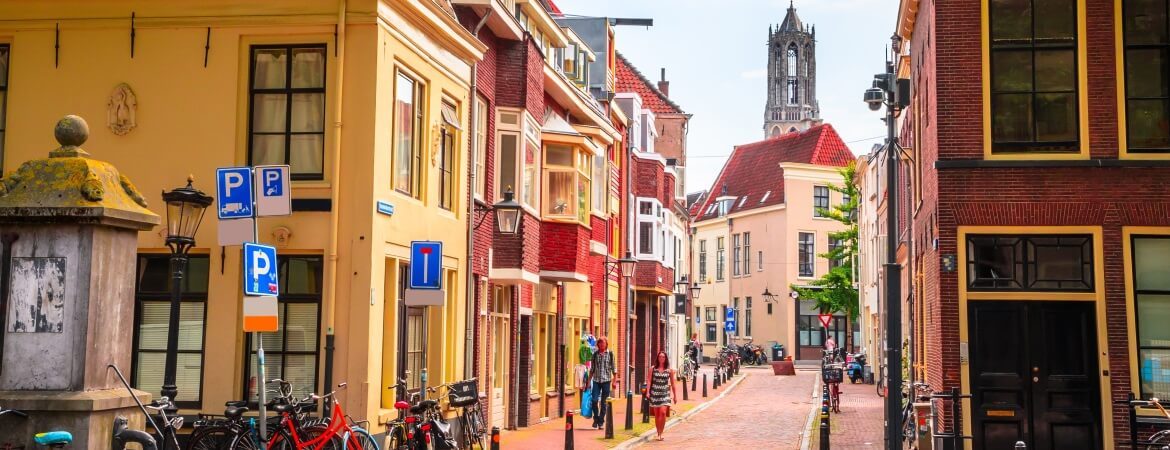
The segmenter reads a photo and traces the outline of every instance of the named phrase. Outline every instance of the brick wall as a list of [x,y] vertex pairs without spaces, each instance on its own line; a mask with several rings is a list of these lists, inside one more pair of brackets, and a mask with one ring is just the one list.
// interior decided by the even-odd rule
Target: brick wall
[[685,155],[686,134],[685,129],[688,120],[685,115],[677,114],[658,114],[655,118],[655,122],[659,132],[659,136],[655,141],[655,150],[666,158],[674,158],[679,160],[679,164],[685,166],[686,162]]
[[583,226],[573,223],[543,222],[541,232],[540,269],[548,271],[577,272],[587,272],[587,267],[590,245],[591,231]]
[[631,167],[632,171],[631,176],[634,180],[633,185],[633,189],[634,195],[640,197],[661,198],[661,187],[664,182],[664,166],[661,162],[653,160],[644,160],[633,156]]

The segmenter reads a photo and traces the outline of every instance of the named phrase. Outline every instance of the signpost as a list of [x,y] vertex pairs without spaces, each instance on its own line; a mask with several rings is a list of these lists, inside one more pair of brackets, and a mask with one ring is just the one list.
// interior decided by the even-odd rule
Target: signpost
[[266,362],[261,332],[278,331],[278,300],[279,288],[276,247],[258,244],[257,217],[291,215],[291,191],[289,165],[217,168],[217,191],[218,195],[217,216],[219,220],[219,243],[223,246],[243,244],[242,266],[243,290],[243,331],[253,333],[257,343],[258,381],[256,385],[260,415],[259,432],[262,441],[267,442],[266,398]]

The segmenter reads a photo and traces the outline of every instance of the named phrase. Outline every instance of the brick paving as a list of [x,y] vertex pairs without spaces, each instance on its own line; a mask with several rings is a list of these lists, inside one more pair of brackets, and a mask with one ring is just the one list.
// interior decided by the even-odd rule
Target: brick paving
[[664,442],[650,441],[638,447],[648,449],[656,448],[669,449],[709,449],[726,447],[730,444],[743,449],[799,449],[801,436],[812,407],[811,396],[818,376],[816,372],[798,371],[796,376],[774,376],[770,368],[744,368],[741,372],[746,378],[727,395],[704,410],[666,430]]
[[[841,412],[832,415],[830,421],[830,441],[832,449],[883,449],[884,439],[884,398],[878,396],[874,385],[860,383],[852,384],[847,381],[841,385]],[[811,448],[818,449],[818,436],[814,433]]]

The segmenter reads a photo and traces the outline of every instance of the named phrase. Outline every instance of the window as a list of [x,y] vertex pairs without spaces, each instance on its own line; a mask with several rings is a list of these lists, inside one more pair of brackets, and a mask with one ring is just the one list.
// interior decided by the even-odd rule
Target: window
[[742,251],[741,244],[741,234],[733,234],[733,252],[732,261],[733,265],[732,270],[732,276],[738,276],[741,274],[741,255]]
[[[278,256],[279,283],[278,332],[261,333],[265,350],[266,368],[266,378],[279,378],[289,381],[297,391],[296,395],[300,398],[317,389],[318,358],[320,327],[320,313],[322,290],[322,275],[323,259],[319,256]],[[259,344],[252,333],[247,333],[248,362],[246,368],[245,398],[254,402],[256,398],[256,386],[263,386],[258,379],[256,352]]]
[[667,257],[665,247],[666,235],[662,221],[663,210],[655,199],[639,199],[636,219],[638,228],[637,245],[639,255],[665,262]]
[[487,139],[486,134],[488,126],[488,110],[486,101],[481,97],[477,97],[475,106],[476,110],[476,141],[474,170],[476,177],[476,183],[473,191],[476,199],[484,200],[487,183],[486,165],[487,149]]
[[803,277],[811,277],[815,276],[814,258],[815,254],[814,233],[809,233],[799,232],[798,253],[799,260],[798,267],[798,276]]
[[706,325],[706,329],[705,342],[715,342],[717,338],[716,324],[708,323]]
[[758,271],[763,271],[764,269],[764,262],[762,254],[762,251],[758,251],[757,266],[758,264]]
[[1167,2],[1163,0],[1124,0],[1123,5],[1125,57],[1126,132],[1128,151],[1134,153],[1159,153],[1170,152],[1170,86],[1168,82],[1170,71],[1170,29],[1168,25]]
[[553,350],[556,346],[556,315],[552,314],[539,314],[535,316],[541,321],[542,334],[544,339],[544,376],[545,386],[549,392],[555,389],[555,379],[556,357]]
[[288,164],[294,180],[323,180],[323,164],[325,129],[325,103],[326,45],[251,46],[251,69],[249,89],[250,108],[249,135],[249,165]]
[[711,322],[716,320],[715,313],[715,308],[713,307],[706,307],[705,312],[705,321]]
[[797,319],[799,342],[799,346],[811,346],[815,347],[823,345],[824,332],[817,316],[815,315],[800,315]]
[[1084,235],[1018,236],[990,235],[971,235],[967,237],[967,254],[968,288],[972,290],[1021,291],[1037,290],[1064,291],[1093,291],[1093,270],[1092,237]]
[[771,303],[767,303],[767,307],[766,307],[768,316],[773,314],[773,304]]
[[743,235],[743,276],[750,276],[750,267],[751,241],[749,232],[745,232]]
[[745,336],[752,336],[752,309],[752,297],[746,297],[745,302],[745,311],[744,320]]
[[787,84],[787,97],[789,105],[795,105],[799,104],[798,87],[798,83],[796,78],[797,70],[797,49],[795,44],[789,46],[787,53],[787,64],[786,68],[788,77]]
[[697,306],[695,308],[695,314],[694,316],[697,320],[700,316],[701,318],[701,308]]
[[[2,161],[4,153],[4,145],[6,125],[6,99],[8,92],[8,72],[10,48],[8,45],[0,44],[0,161]],[[0,163],[0,170],[2,170],[2,163]]]
[[788,72],[789,76],[795,76],[797,72],[797,65],[798,67],[797,58],[797,47],[793,44],[788,47],[787,54],[787,63],[786,68]]
[[499,163],[497,173],[497,201],[502,200],[504,192],[510,190],[515,194],[520,186],[516,184],[517,180],[517,165],[519,149],[519,134],[512,132],[500,132],[497,147],[497,153],[499,156]]
[[638,236],[639,244],[639,254],[651,255],[654,252],[653,245],[654,240],[653,223],[647,222],[639,222],[639,232]]
[[591,155],[582,149],[556,144],[551,144],[546,147],[544,166],[545,176],[544,182],[546,187],[544,216],[549,217],[576,220],[582,223],[588,223],[590,200]]
[[539,127],[530,119],[526,119],[524,131],[524,149],[520,166],[522,170],[522,188],[521,193],[518,197],[522,203],[537,209],[540,178],[538,171],[540,162]]
[[443,123],[441,127],[441,142],[439,160],[439,185],[440,189],[439,202],[440,207],[447,210],[453,210],[455,202],[456,182],[457,177],[454,171],[456,148],[458,140],[459,118],[456,106],[443,100],[441,112]]
[[[831,254],[836,250],[844,246],[844,242],[840,239],[830,237],[828,241],[828,252]],[[829,263],[829,267],[831,271],[834,268],[842,266],[845,262],[843,258],[830,258]]]
[[592,182],[593,189],[591,197],[593,211],[604,214],[605,210],[605,202],[608,197],[607,193],[610,185],[609,180],[610,180],[606,155],[603,153],[593,156],[593,169]]
[[[157,392],[163,383],[169,326],[172,275],[169,254],[150,255],[138,256],[136,280],[135,326],[134,330],[132,380],[136,388],[150,392]],[[182,281],[176,379],[178,395],[174,402],[182,408],[200,408],[201,395],[204,353],[204,342],[209,266],[209,258],[204,255],[190,255]]]
[[990,24],[990,110],[993,153],[1029,152],[1078,152],[1077,60],[1077,4],[1075,0],[989,0]]
[[830,197],[829,190],[826,186],[814,186],[814,217],[826,217],[825,214],[829,208]]
[[716,281],[724,281],[725,253],[725,248],[724,237],[717,237],[716,274]]
[[1138,349],[1140,364],[1140,388],[1141,398],[1146,399],[1153,397],[1164,398],[1170,395],[1170,377],[1166,377],[1163,361],[1170,362],[1170,327],[1164,326],[1170,319],[1170,236],[1134,236],[1132,240],[1133,250],[1133,277],[1137,332]]
[[707,278],[707,259],[706,240],[699,240],[699,263],[698,261],[699,269],[699,282],[706,282]]
[[424,94],[423,85],[407,75],[401,72],[396,75],[394,118],[394,122],[393,185],[394,189],[416,198],[421,198],[421,161],[425,130],[424,121]]

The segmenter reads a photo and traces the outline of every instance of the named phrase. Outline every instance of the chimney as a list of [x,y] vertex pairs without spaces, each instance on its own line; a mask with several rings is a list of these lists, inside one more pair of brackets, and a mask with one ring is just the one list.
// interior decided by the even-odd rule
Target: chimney
[[661,68],[661,73],[660,80],[657,85],[658,90],[665,96],[669,98],[669,82],[665,78],[665,68]]

